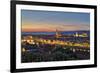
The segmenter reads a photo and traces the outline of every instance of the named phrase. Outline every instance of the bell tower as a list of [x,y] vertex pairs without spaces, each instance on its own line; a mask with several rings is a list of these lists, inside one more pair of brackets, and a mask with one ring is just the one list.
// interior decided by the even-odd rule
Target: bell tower
[[56,29],[56,38],[62,37],[61,36],[60,32]]

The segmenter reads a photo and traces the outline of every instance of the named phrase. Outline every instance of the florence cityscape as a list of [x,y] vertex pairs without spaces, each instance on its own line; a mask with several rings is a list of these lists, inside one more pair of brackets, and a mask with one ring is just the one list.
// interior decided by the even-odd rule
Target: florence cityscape
[[70,12],[63,12],[57,11],[59,12],[53,11],[48,11],[30,10],[21,10],[21,16],[22,20],[21,29],[22,30],[21,35],[21,61],[22,63],[33,62],[42,62],[59,61],[63,61],[80,60],[86,60],[90,59],[90,17],[89,13]]

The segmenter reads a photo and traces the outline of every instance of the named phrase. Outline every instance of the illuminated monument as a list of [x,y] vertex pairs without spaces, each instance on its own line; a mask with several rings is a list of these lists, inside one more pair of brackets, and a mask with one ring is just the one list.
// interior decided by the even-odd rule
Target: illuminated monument
[[61,36],[60,30],[59,32],[56,28],[56,38],[60,38],[62,35]]
[[77,31],[74,36],[77,37],[88,37],[88,34],[86,33],[79,34]]
[[[88,34],[83,32],[83,33],[80,34],[77,32],[72,36],[77,37],[88,37]],[[56,29],[56,35],[55,33],[56,38],[60,38],[65,36],[62,36],[61,32]]]

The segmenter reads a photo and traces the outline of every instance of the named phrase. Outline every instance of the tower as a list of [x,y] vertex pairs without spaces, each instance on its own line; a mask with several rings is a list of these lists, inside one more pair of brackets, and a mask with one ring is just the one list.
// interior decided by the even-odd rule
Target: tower
[[60,32],[56,29],[56,38],[62,37],[61,36]]

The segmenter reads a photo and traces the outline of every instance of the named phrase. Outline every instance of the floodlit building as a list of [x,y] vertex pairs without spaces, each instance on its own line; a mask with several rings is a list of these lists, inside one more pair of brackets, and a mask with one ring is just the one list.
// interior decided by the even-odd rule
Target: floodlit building
[[60,38],[62,35],[61,36],[60,30],[59,32],[56,28],[56,38]]
[[79,34],[77,31],[74,36],[77,37],[88,37],[87,33],[85,33]]

